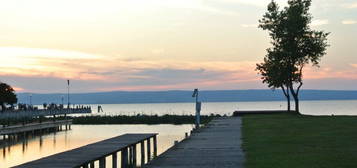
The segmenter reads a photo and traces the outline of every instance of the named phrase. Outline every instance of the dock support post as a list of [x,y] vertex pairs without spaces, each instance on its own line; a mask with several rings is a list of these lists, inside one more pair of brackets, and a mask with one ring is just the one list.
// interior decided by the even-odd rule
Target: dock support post
[[133,147],[131,146],[129,146],[129,165],[132,165],[133,163]]
[[140,142],[141,146],[141,166],[144,166],[145,164],[145,148],[144,141],[142,141]]
[[136,144],[133,146],[133,167],[136,167],[137,165],[137,157]]
[[88,164],[86,164],[82,166],[84,167],[82,168],[88,168]]
[[102,157],[99,161],[99,168],[106,168],[106,162],[105,157]]
[[156,134],[153,138],[153,147],[154,149],[153,148],[154,152],[154,157],[157,157],[157,137]]
[[121,166],[122,168],[126,168],[128,164],[128,148],[124,148],[121,152]]
[[113,168],[117,168],[117,153],[114,153],[112,156],[112,166]]
[[90,168],[95,168],[94,163],[94,161],[90,163]]
[[148,163],[151,159],[151,149],[150,138],[148,138],[147,141],[147,151]]

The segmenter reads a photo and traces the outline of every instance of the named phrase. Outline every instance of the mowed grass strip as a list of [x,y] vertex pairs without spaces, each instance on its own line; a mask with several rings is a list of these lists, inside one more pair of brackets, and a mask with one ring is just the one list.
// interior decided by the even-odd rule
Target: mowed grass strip
[[246,168],[357,168],[357,117],[341,116],[306,116],[294,114],[275,114],[273,115],[258,115],[244,116],[242,129],[243,133],[243,149],[246,155]]

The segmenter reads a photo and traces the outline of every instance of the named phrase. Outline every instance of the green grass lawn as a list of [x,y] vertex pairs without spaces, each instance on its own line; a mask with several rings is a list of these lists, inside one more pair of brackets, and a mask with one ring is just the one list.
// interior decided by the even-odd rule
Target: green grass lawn
[[276,114],[272,115],[255,115],[243,117],[243,146],[246,156],[246,168],[357,168],[357,117],[338,117],[334,116],[326,117],[322,117],[304,116],[292,114]]

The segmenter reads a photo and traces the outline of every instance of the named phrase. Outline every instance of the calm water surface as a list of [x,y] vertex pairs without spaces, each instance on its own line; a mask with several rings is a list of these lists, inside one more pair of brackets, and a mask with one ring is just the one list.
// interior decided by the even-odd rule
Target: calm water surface
[[[127,133],[159,133],[157,141],[158,145],[158,155],[173,145],[174,141],[183,139],[185,132],[189,132],[192,128],[192,125],[72,125],[72,130],[65,131],[54,133],[50,133],[41,137],[37,136],[33,138],[30,138],[26,141],[20,141],[16,144],[5,147],[2,144],[0,154],[0,168],[6,168],[47,156],[85,145],[116,136]],[[108,167],[110,167],[110,161],[108,160]]]
[[[188,132],[192,129],[192,125],[73,125],[71,131],[53,133],[40,137],[31,138],[25,143],[20,142],[4,147],[3,141],[0,147],[0,167],[4,168],[16,165],[67,150],[116,136],[126,133],[159,133],[158,140],[158,153],[160,154],[171,146],[175,140],[180,140],[184,137],[184,133]],[[170,114],[194,114],[194,103],[162,103],[160,104],[102,104],[104,112],[98,113],[96,110],[98,105],[91,105],[95,115],[118,115],[155,114],[159,115]],[[272,102],[234,102],[202,103],[202,114],[212,114],[231,115],[234,110],[286,110],[286,102],[282,101],[274,101]],[[310,115],[357,115],[357,100],[351,100],[347,101],[301,101],[301,112]]]

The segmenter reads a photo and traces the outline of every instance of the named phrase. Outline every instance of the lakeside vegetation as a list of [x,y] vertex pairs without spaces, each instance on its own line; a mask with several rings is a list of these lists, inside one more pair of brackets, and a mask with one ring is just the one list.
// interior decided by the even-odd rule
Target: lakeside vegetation
[[[106,124],[177,124],[175,125],[184,124],[194,124],[195,120],[195,115],[164,115],[160,116],[156,115],[137,115],[133,116],[123,115],[117,115],[115,116],[78,116],[56,117],[56,120],[72,119],[74,124],[83,124],[87,125]],[[42,117],[40,118],[32,118],[14,119],[0,120],[0,125],[10,125],[30,123],[39,122],[52,121],[55,119],[52,117]],[[209,122],[216,117],[220,117],[220,115],[210,115],[201,115],[201,124],[205,124]]]
[[268,168],[287,167],[291,168],[312,167],[318,167],[331,168],[340,167],[349,168],[356,167],[357,151],[357,117],[345,116],[306,116],[294,114],[272,114],[268,115],[252,115],[243,117],[242,132],[243,130],[243,149],[246,155],[246,162],[245,164],[247,168]]
[[[164,115],[160,116],[156,115],[138,115],[132,116],[122,115],[118,115],[116,116],[89,116],[71,117],[72,120],[73,118],[73,124],[178,124],[194,124],[195,120],[195,116],[191,115]],[[215,117],[219,117],[219,115],[205,115],[201,116],[201,124],[205,124],[209,122]]]

